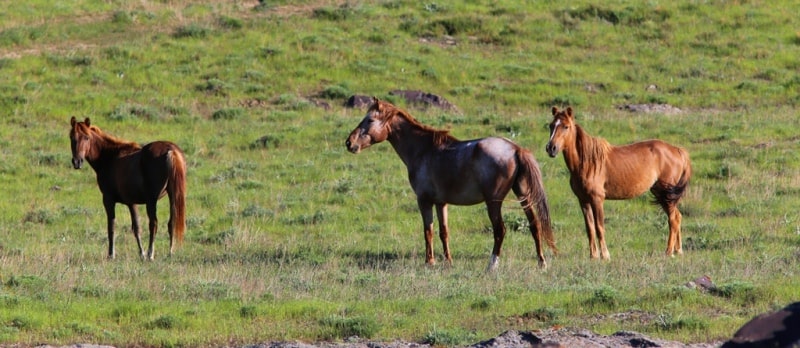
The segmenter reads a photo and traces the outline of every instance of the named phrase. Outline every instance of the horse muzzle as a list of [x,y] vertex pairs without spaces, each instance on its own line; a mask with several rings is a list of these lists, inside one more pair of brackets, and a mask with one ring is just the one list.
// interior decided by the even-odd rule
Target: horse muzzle
[[84,159],[78,158],[73,158],[72,160],[72,164],[74,169],[80,169],[82,168],[83,160]]
[[558,153],[558,148],[554,144],[548,143],[546,146],[546,151],[551,158],[556,157]]
[[345,144],[347,148],[348,151],[354,154],[358,154],[360,152],[361,148],[361,147],[356,144],[353,143],[348,139]]

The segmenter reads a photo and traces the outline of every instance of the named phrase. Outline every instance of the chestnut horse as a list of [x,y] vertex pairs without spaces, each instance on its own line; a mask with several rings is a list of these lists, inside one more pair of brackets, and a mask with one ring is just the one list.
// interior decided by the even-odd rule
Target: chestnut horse
[[[171,256],[176,240],[182,242],[185,226],[186,166],[183,152],[173,143],[165,141],[158,141],[141,146],[136,143],[117,139],[91,124],[89,117],[80,123],[72,116],[69,136],[71,145],[73,168],[80,169],[85,159],[96,173],[98,183],[107,217],[107,230],[109,242],[108,259],[115,258],[114,238],[115,203],[125,204],[130,211],[133,232],[140,252],[143,258],[152,260],[154,256],[153,246],[158,224],[156,210],[157,201],[165,195],[169,197],[170,211],[168,226]],[[143,249],[140,237],[140,228],[136,204],[145,204],[149,222],[150,239],[147,254]]]
[[604,213],[603,206],[605,199],[618,200],[630,199],[641,195],[649,189],[655,197],[654,203],[660,205],[668,217],[669,233],[666,255],[682,254],[681,241],[681,224],[682,216],[677,206],[684,194],[692,173],[689,155],[686,150],[671,145],[659,140],[649,140],[622,146],[612,146],[605,139],[593,137],[584,131],[575,121],[571,106],[561,111],[553,106],[552,113],[554,118],[550,124],[550,139],[545,149],[551,158],[562,152],[570,174],[570,185],[579,202],[584,215],[586,231],[589,241],[591,258],[610,259],[605,240]]
[[374,144],[388,140],[407,168],[409,181],[416,196],[419,209],[422,216],[426,250],[426,264],[435,265],[432,243],[433,235],[433,209],[435,205],[439,223],[439,234],[448,264],[453,265],[449,245],[449,230],[447,224],[447,204],[462,205],[472,205],[485,202],[493,229],[494,245],[488,268],[490,272],[497,268],[505,233],[505,228],[501,213],[502,203],[511,189],[520,201],[527,217],[535,244],[540,266],[547,267],[540,240],[543,235],[551,248],[556,251],[550,221],[549,210],[538,164],[531,153],[506,139],[494,137],[464,141],[460,141],[443,130],[436,130],[421,124],[405,111],[374,97],[373,103],[360,123],[350,134],[346,142],[347,149],[352,153],[356,154]]

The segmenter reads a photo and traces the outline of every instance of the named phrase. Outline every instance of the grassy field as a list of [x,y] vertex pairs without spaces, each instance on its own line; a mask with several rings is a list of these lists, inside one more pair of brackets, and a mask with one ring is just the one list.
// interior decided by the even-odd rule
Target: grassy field
[[[510,329],[533,330],[556,326],[583,327],[602,334],[631,329],[655,337],[686,342],[724,340],[754,315],[800,300],[800,158],[796,125],[800,112],[800,26],[791,1],[569,2],[470,1],[459,4],[406,1],[92,1],[51,2],[35,0],[5,4],[0,17],[0,207],[0,344],[60,344],[88,342],[126,346],[218,346],[281,340],[341,340],[353,335],[376,340],[400,339],[448,346],[470,344]],[[407,108],[421,121],[464,139],[494,135],[507,137],[534,152],[542,168],[560,254],[550,256],[548,270],[537,269],[532,242],[520,207],[510,197],[503,211],[509,229],[498,273],[484,273],[493,242],[484,206],[450,207],[454,266],[425,267],[421,220],[401,162],[389,144],[380,144],[354,157],[345,150],[344,140],[365,112],[341,106],[353,94],[376,95]],[[609,262],[590,261],[581,212],[569,186],[564,159],[546,157],[550,106],[572,105],[585,130],[619,144],[656,137],[687,148],[693,158],[694,176],[683,204],[684,256],[665,258],[667,219],[648,197],[606,203]],[[176,254],[168,258],[166,233],[159,233],[154,262],[140,261],[125,208],[117,208],[117,260],[106,261],[105,214],[92,170],[73,170],[67,135],[73,114],[119,137],[144,143],[165,138],[183,147],[189,164],[187,238]],[[460,113],[414,107],[388,94],[394,89],[415,89],[442,95],[459,108]],[[670,104],[683,110],[677,114],[640,114],[618,109],[621,104]],[[686,288],[687,281],[708,274],[720,289],[712,294]],[[161,231],[166,231],[167,200],[159,204]]]

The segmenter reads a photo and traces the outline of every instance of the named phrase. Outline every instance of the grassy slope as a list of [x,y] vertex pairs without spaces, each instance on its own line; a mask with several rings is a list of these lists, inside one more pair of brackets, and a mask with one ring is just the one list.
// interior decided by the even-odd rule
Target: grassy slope
[[[0,109],[5,114],[0,132],[0,190],[8,199],[0,201],[0,266],[0,340],[4,343],[61,343],[87,341],[120,345],[213,345],[281,339],[335,339],[353,335],[464,345],[510,328],[533,329],[555,325],[582,326],[604,333],[625,329],[688,342],[725,338],[753,315],[797,300],[799,164],[796,132],[790,126],[797,119],[799,43],[794,16],[783,3],[684,3],[634,6],[620,1],[601,5],[500,2],[441,5],[399,1],[358,3],[347,6],[311,1],[252,10],[253,2],[187,2],[111,4],[83,1],[57,6],[35,1],[0,11]],[[549,270],[536,270],[529,234],[509,232],[500,273],[483,275],[491,244],[484,207],[451,207],[455,268],[423,267],[419,217],[400,162],[385,143],[355,157],[344,151],[343,140],[362,114],[339,106],[350,93],[388,97],[389,89],[420,89],[442,95],[462,109],[462,115],[413,109],[418,119],[464,138],[504,134],[535,152],[543,168],[561,255],[552,258]],[[611,262],[590,262],[580,212],[569,189],[562,159],[548,159],[543,151],[550,105],[573,104],[584,128],[617,144],[656,136],[688,148],[696,173],[683,207],[686,256],[665,260],[666,221],[646,198],[606,204]],[[160,234],[155,263],[138,261],[124,208],[118,208],[118,261],[105,262],[105,219],[92,172],[69,169],[67,123],[70,115],[87,118],[115,135],[142,142],[167,138],[182,145],[190,162],[188,242],[173,259],[165,258],[166,239]],[[638,115],[615,110],[617,104],[665,102],[686,110],[680,115]],[[725,288],[728,296],[713,296],[684,289],[683,284],[705,273]],[[522,213],[510,199],[505,212],[509,225],[518,226]],[[326,95],[330,110],[313,107],[308,97]],[[643,313],[635,319],[619,320],[612,313]],[[161,202],[160,221],[167,221],[165,203]],[[450,34],[458,44],[448,44],[443,35]]]

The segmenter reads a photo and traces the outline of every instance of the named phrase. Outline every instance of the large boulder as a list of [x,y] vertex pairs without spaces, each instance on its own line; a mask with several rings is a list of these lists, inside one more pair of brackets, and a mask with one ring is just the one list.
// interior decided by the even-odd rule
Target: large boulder
[[762,314],[754,318],[741,327],[734,335],[732,339],[724,343],[720,348],[736,348],[777,347],[800,347],[800,302],[795,302],[778,311]]
[[416,90],[394,90],[389,92],[390,95],[401,97],[405,99],[407,103],[425,107],[436,107],[448,111],[459,112],[458,108],[442,97],[434,94]]

